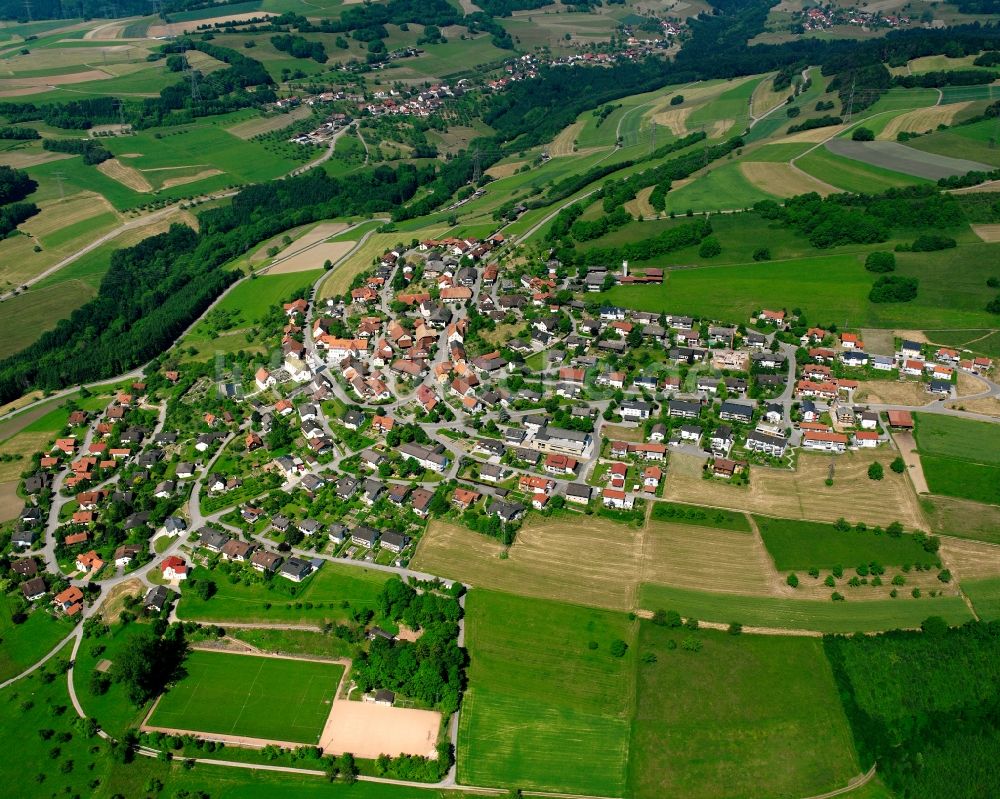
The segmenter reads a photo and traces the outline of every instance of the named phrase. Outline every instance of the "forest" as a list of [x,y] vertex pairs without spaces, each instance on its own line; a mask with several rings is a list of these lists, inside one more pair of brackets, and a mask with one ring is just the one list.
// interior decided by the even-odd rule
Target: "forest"
[[875,636],[829,636],[823,641],[851,726],[864,769],[877,761],[880,777],[902,796],[1000,796],[1000,772],[995,767],[995,756],[1000,738],[1000,623],[971,622],[951,630],[943,619],[930,616],[919,631],[894,631]]
[[457,711],[464,684],[465,654],[457,645],[458,627],[461,611],[458,601],[452,596],[444,596],[429,590],[419,591],[397,579],[388,581],[377,599],[379,610],[384,617],[423,632],[416,641],[391,640],[380,637],[373,638],[368,651],[355,658],[352,675],[360,690],[366,692],[378,688],[388,689],[446,713]]
[[39,212],[38,208],[34,203],[22,201],[29,195],[35,191],[38,186],[37,182],[30,178],[26,172],[5,165],[0,167],[0,238],[7,236],[22,222]]

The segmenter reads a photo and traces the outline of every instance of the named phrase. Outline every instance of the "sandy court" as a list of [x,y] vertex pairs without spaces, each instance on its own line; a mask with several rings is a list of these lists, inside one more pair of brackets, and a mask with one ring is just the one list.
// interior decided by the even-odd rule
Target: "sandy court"
[[838,125],[812,129],[812,130],[801,131],[784,137],[775,141],[774,143],[820,143],[837,135],[847,127],[846,125]]
[[549,150],[550,156],[555,157],[567,156],[575,154],[573,148],[578,137],[584,126],[584,120],[578,120],[563,130],[555,137]]
[[163,181],[161,188],[165,189],[195,182],[222,174],[222,170],[215,168],[212,168],[203,170],[191,175],[169,178]]
[[187,30],[193,30],[202,25],[213,25],[218,22],[236,21],[240,22],[263,17],[278,16],[274,13],[263,11],[254,11],[256,12],[238,13],[203,19],[194,20],[189,22],[178,22],[169,25],[165,24],[151,25],[147,30],[146,34],[147,38],[161,38],[176,35]]
[[780,197],[786,197],[815,192],[823,196],[839,192],[836,188],[807,174],[787,163],[763,162],[740,162],[741,173],[755,186],[765,192]]
[[[871,481],[866,471],[873,460],[887,466],[894,454],[883,449],[876,451],[856,451],[837,456],[800,453],[796,471],[758,467],[751,468],[749,487],[744,488],[701,479],[700,459],[680,453],[673,454],[667,476],[664,498],[669,500],[764,514],[777,517],[832,522],[843,516],[849,520],[884,525],[897,520],[909,529],[925,529],[926,524],[912,485],[903,477],[886,469],[883,481]],[[824,485],[832,462],[834,469],[834,486]]]
[[0,522],[5,522],[17,518],[24,504],[17,493],[18,480],[14,480],[0,483]]
[[99,171],[108,177],[135,191],[145,193],[151,192],[153,187],[138,169],[124,165],[117,157],[103,162],[96,167]]
[[683,106],[678,108],[674,108],[654,114],[652,119],[655,124],[667,127],[674,135],[681,136],[685,135],[687,131],[686,121],[694,109],[690,106]]
[[915,490],[918,494],[929,494],[929,488],[924,474],[915,439],[912,433],[907,431],[897,431],[892,433],[892,437],[906,466]]
[[881,133],[877,134],[878,139],[890,140],[895,141],[898,133],[903,132],[911,132],[922,133],[936,129],[939,124],[950,125],[956,116],[970,106],[972,102],[964,102],[940,106],[936,106],[907,112],[891,119]]
[[1000,224],[973,224],[971,226],[976,235],[985,242],[1000,242]]
[[946,566],[950,569],[957,580],[975,580],[1000,576],[1000,546],[967,539],[942,538],[940,551]]
[[899,329],[894,331],[895,336],[920,343],[930,343],[930,342],[923,330],[913,330]]
[[434,711],[390,707],[368,702],[337,699],[334,702],[319,742],[325,754],[339,754],[349,752],[360,758],[373,759],[384,753],[392,758],[404,754],[436,758],[436,744],[441,722],[441,713]]
[[914,379],[905,381],[889,380],[879,380],[865,381],[855,393],[855,399],[860,402],[868,402],[880,404],[919,406],[926,405],[934,399],[927,391],[924,384],[918,382]]

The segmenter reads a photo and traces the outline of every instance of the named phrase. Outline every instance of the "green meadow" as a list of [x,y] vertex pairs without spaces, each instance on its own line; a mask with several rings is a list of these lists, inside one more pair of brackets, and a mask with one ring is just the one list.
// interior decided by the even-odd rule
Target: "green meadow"
[[732,636],[720,631],[673,630],[642,621],[638,638],[637,697],[630,750],[628,795],[641,799],[675,796],[698,799],[734,796],[758,799],[780,796],[806,796],[842,787],[860,771],[850,731],[820,639],[774,636]]
[[[375,608],[376,599],[387,579],[384,573],[327,562],[318,572],[298,586],[283,579],[246,585],[216,578],[218,592],[208,600],[202,600],[191,591],[185,592],[177,607],[177,615],[185,620],[234,621],[263,621],[300,622],[304,624],[320,624],[327,620],[341,621],[348,613],[345,602],[354,608]],[[210,572],[195,568],[191,578],[198,579],[211,578]]]
[[813,630],[829,633],[844,633],[916,627],[929,615],[940,615],[954,625],[972,619],[971,613],[960,597],[942,597],[915,599],[875,600],[835,602],[831,601],[790,599],[704,592],[646,583],[641,586],[639,600],[641,607],[651,610],[662,609],[675,610],[683,616],[721,623],[738,622],[745,625],[798,630]]
[[862,163],[855,160],[834,154],[822,147],[812,150],[795,161],[795,165],[812,176],[844,191],[859,193],[877,193],[893,188],[912,185],[927,184],[926,180],[890,170]]
[[632,641],[635,626],[622,614],[474,589],[468,596],[466,606],[466,645],[470,653],[469,682],[460,718],[458,757],[458,781],[478,785],[515,785],[531,789],[604,796],[622,796],[625,784],[630,719],[633,711],[633,652],[617,657],[609,651],[613,640]]
[[992,504],[1000,504],[1000,427],[994,424],[932,414],[917,414],[916,439],[924,473],[931,492]]
[[1000,621],[1000,578],[990,578],[988,579],[962,581],[961,586],[962,590],[971,601],[979,618],[985,621]]
[[[0,595],[0,682],[18,674],[36,662],[50,651],[73,630],[72,626],[64,621],[57,619],[49,613],[46,607],[40,607],[29,614],[27,620],[19,625],[12,622],[11,597]],[[38,604],[43,606],[47,604],[47,597],[40,600]]]

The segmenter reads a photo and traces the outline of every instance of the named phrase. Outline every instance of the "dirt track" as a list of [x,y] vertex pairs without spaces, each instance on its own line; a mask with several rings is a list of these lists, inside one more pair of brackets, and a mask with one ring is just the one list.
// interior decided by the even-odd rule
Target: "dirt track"
[[928,494],[929,490],[917,450],[917,445],[911,432],[898,431],[892,434],[893,439],[906,465],[908,473],[915,489],[918,494]]

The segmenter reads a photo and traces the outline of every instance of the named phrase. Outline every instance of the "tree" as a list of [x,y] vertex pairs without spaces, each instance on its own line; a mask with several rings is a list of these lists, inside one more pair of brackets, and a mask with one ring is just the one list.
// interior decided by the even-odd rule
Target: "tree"
[[787,576],[786,581],[787,585],[793,588],[797,588],[799,585],[799,579],[795,573],[791,573]]
[[123,685],[130,702],[139,707],[159,694],[170,680],[176,676],[187,651],[182,625],[171,625],[160,638],[151,632],[134,636],[129,647],[124,650],[111,668],[111,676],[114,681]]
[[884,475],[884,470],[881,464],[877,462],[873,462],[868,469],[868,477],[873,480],[879,481],[883,479]]
[[906,468],[905,463],[902,457],[897,456],[890,464],[890,469],[895,473],[900,474],[904,472]]
[[933,637],[943,637],[947,632],[949,627],[946,621],[940,616],[935,615],[927,618],[921,624],[922,631],[927,635]]
[[866,270],[875,273],[885,273],[894,271],[896,263],[895,255],[891,252],[880,251],[876,251],[869,254],[866,259],[865,266]]
[[738,622],[730,622],[728,629],[728,633],[731,635],[740,635],[742,632],[742,624]]
[[619,658],[624,656],[628,650],[628,646],[626,642],[620,639],[615,639],[610,646],[610,651],[613,656]]
[[866,142],[874,140],[875,136],[873,131],[864,127],[858,127],[852,132],[852,141]]
[[898,275],[884,275],[877,279],[869,293],[869,301],[879,304],[886,303],[908,302],[914,299],[917,295],[919,280],[915,278]]
[[715,237],[710,236],[703,240],[699,248],[699,256],[703,258],[711,258],[720,254],[722,250],[721,245]]

